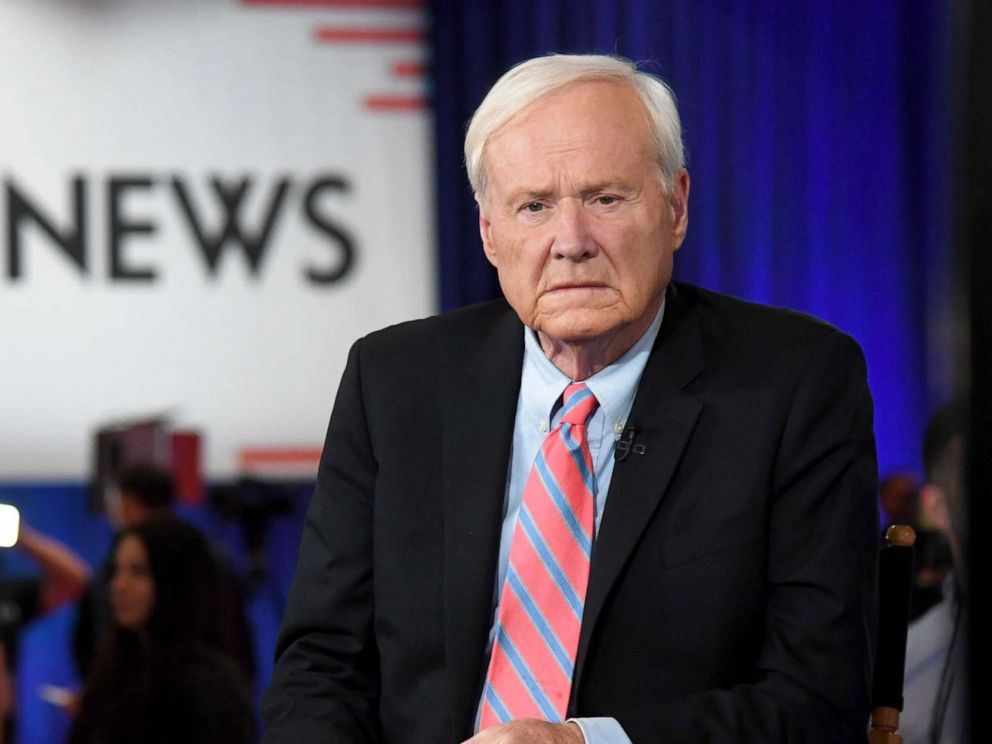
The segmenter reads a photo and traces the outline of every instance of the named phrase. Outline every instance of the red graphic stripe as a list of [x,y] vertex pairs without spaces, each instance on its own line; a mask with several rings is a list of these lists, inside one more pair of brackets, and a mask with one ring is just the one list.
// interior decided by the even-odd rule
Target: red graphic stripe
[[423,30],[414,28],[347,27],[327,26],[320,26],[315,29],[315,38],[322,43],[369,43],[373,44],[392,43],[421,43],[426,39]]
[[376,95],[369,95],[364,100],[363,104],[366,109],[373,111],[419,111],[427,108],[429,103],[427,98],[420,96]]
[[397,77],[403,78],[410,77],[418,77],[426,75],[428,70],[428,65],[420,62],[415,62],[399,61],[392,64],[392,74]]
[[422,0],[242,0],[243,5],[254,6],[303,7],[317,7],[346,9],[350,8],[359,9],[375,8],[394,9],[422,8]]
[[288,464],[318,464],[321,454],[321,447],[311,448],[301,447],[293,448],[287,447],[285,448],[248,448],[241,450],[239,459],[242,467],[255,465]]

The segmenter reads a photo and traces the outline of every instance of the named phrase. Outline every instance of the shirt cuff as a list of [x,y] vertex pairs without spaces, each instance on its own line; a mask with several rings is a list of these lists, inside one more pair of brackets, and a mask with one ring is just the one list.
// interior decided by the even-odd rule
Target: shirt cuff
[[633,744],[617,720],[609,717],[594,717],[592,718],[574,718],[568,720],[577,724],[582,731],[586,744]]

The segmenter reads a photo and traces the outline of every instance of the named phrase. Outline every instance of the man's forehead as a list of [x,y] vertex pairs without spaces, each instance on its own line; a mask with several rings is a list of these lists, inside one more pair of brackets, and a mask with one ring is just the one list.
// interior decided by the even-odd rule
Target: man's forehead
[[[521,196],[538,196],[563,190],[577,193],[610,187],[630,186],[644,177],[645,170],[654,168],[655,156],[646,115],[634,119],[622,112],[596,111],[610,101],[599,101],[600,106],[590,105],[594,100],[570,101],[559,98],[527,110],[525,115],[495,134],[488,143],[485,158],[491,182],[503,196],[513,200]],[[639,99],[633,101],[634,112],[638,113]]]

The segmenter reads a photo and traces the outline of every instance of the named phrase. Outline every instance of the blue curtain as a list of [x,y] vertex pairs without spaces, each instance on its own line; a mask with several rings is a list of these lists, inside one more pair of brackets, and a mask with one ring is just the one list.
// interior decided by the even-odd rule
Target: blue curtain
[[866,351],[874,399],[881,471],[919,470],[919,445],[927,412],[949,394],[952,382],[944,364],[927,360],[944,350],[941,327],[951,289],[948,242],[949,16],[943,3],[908,0],[673,0],[654,2],[647,0],[479,0],[472,2],[433,1],[438,216],[442,306],[446,309],[499,296],[495,275],[482,256],[476,215],[460,154],[464,127],[490,85],[513,63],[552,51],[613,53],[644,62],[644,68],[670,82],[679,99],[692,181],[689,236],[676,258],[675,278],[763,303],[790,307],[818,315],[854,336]]

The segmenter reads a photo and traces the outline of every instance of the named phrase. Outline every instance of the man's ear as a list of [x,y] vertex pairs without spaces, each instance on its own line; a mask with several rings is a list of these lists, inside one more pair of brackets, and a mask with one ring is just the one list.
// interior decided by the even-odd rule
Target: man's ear
[[678,250],[684,240],[688,225],[688,202],[690,187],[690,178],[687,170],[681,169],[675,176],[670,198],[673,220],[673,227],[674,249]]
[[920,508],[926,522],[931,526],[946,535],[950,533],[951,528],[946,494],[943,489],[932,483],[927,483],[920,488]]
[[491,236],[491,224],[488,217],[488,210],[483,199],[476,192],[475,197],[479,215],[479,230],[484,252],[488,260],[494,267],[498,267],[496,252],[493,247]]

